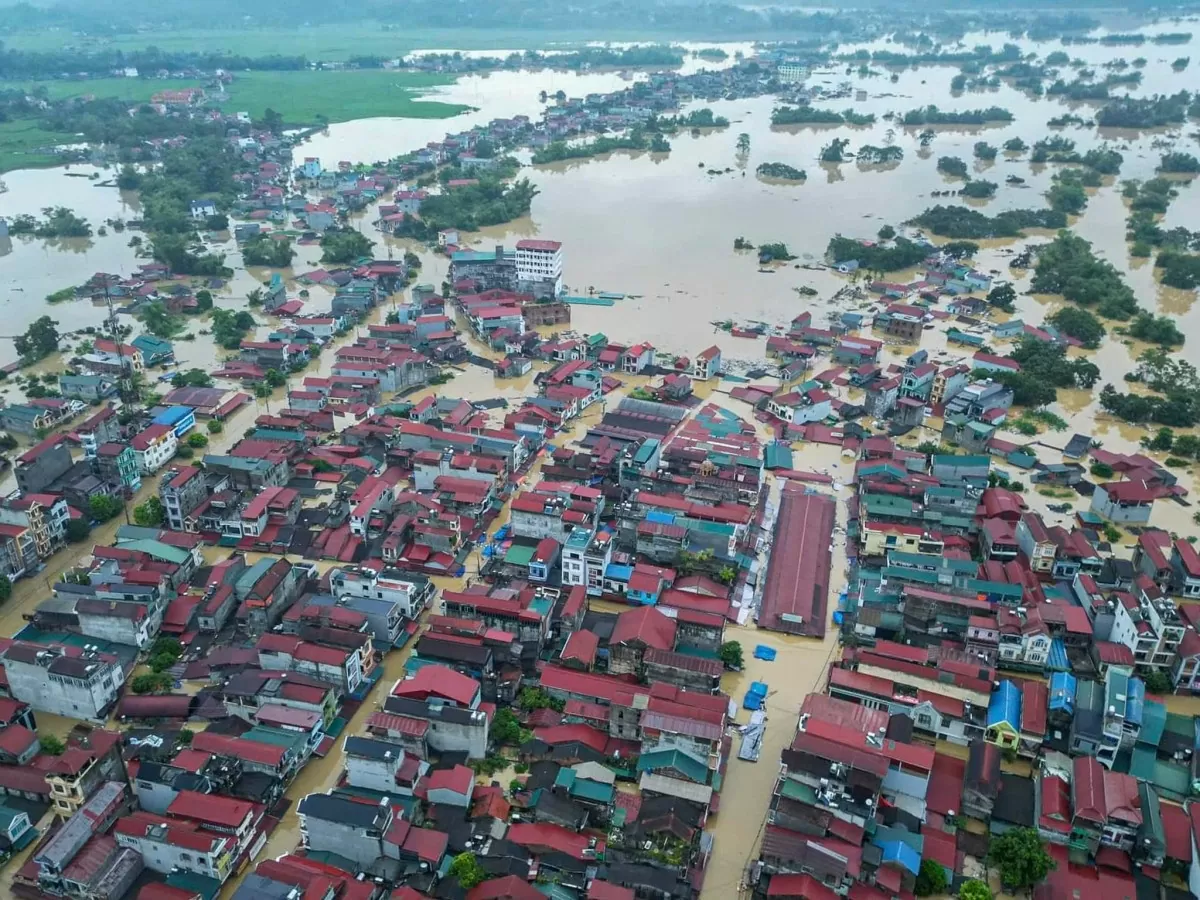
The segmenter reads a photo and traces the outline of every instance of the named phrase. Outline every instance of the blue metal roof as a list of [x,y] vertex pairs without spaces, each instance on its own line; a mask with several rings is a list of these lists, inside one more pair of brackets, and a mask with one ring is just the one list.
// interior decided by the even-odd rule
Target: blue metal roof
[[604,577],[619,581],[629,582],[628,581],[633,571],[633,566],[611,563],[605,568]]
[[171,406],[166,409],[153,418],[153,423],[173,426],[186,418],[190,415],[194,415],[194,408],[186,406]]
[[1076,680],[1073,675],[1068,672],[1055,672],[1050,675],[1049,686],[1049,710],[1054,711],[1064,710],[1069,714],[1073,714],[1075,704]]
[[1019,730],[1021,715],[1021,692],[1010,680],[1002,680],[992,695],[989,703],[986,723],[988,728],[1001,723],[1006,723],[1014,730]]
[[1130,676],[1128,684],[1126,713],[1124,717],[1126,721],[1140,726],[1143,719],[1143,714],[1146,698],[1146,692],[1144,682],[1139,678]]
[[1061,639],[1056,638],[1051,641],[1050,652],[1047,661],[1047,668],[1053,671],[1066,672],[1071,670],[1071,665],[1067,657],[1065,645]]
[[899,840],[890,841],[874,842],[881,850],[881,863],[895,863],[900,865],[911,873],[915,875],[919,872],[921,861],[921,856],[916,850]]

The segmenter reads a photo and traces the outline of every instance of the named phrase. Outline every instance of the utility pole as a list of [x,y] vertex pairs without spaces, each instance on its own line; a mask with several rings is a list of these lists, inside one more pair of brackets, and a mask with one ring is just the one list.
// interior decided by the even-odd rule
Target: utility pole
[[109,330],[116,344],[121,374],[119,380],[119,393],[123,402],[132,407],[136,407],[138,399],[133,383],[131,368],[131,362],[127,362],[124,350],[124,343],[120,334],[116,315],[113,305],[108,278],[106,276],[104,287],[105,301],[108,313],[108,324]]

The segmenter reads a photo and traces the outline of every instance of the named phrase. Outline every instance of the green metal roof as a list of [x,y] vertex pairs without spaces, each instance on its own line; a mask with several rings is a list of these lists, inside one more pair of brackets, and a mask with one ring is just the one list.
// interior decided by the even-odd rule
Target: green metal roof
[[637,451],[633,460],[635,465],[647,465],[650,461],[654,453],[658,450],[660,443],[658,440],[651,438],[644,441]]
[[240,735],[243,739],[280,747],[292,750],[299,754],[307,741],[307,736],[301,733],[259,725]]
[[503,560],[506,565],[511,565],[519,567],[527,567],[531,561],[536,550],[535,546],[517,544],[513,544],[505,554]]
[[934,454],[931,461],[934,466],[942,465],[961,468],[990,467],[990,457],[983,455],[966,455]]
[[788,469],[792,468],[792,454],[790,448],[786,445],[775,443],[768,443],[764,449],[764,461],[766,468],[771,469],[783,468]]
[[569,790],[570,796],[599,803],[607,803],[612,801],[615,791],[614,786],[586,779],[576,778]]
[[644,754],[639,758],[638,767],[639,772],[668,768],[673,768],[697,784],[708,784],[708,768],[706,764],[680,749],[654,751]]
[[1159,701],[1147,698],[1143,707],[1142,723],[1137,742],[1152,747],[1157,747],[1161,740],[1167,721],[1167,711],[1165,705]]
[[122,549],[134,550],[144,552],[158,560],[162,560],[176,564],[183,564],[190,556],[190,552],[180,548],[174,547],[156,540],[135,540],[120,544]]
[[1146,746],[1136,746],[1132,753],[1129,774],[1142,781],[1147,781],[1154,785],[1160,795],[1180,803],[1191,794],[1191,781],[1188,769],[1177,764],[1157,759],[1154,749]]
[[183,871],[173,871],[167,878],[166,883],[170,886],[199,893],[206,900],[211,900],[216,897],[220,890],[222,884],[214,878],[196,873]]

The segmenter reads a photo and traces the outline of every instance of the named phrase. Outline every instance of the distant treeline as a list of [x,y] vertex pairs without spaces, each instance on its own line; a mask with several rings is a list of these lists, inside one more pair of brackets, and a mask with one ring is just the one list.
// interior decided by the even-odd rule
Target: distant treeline
[[165,51],[152,47],[143,50],[123,51],[114,49],[86,52],[76,51],[28,52],[9,49],[0,46],[0,80],[41,79],[58,77],[62,74],[104,76],[111,75],[115,70],[135,68],[142,74],[164,71],[177,72],[193,69],[211,71],[216,69],[237,70],[297,70],[307,68],[310,62],[303,56],[271,55],[252,57],[223,53]]

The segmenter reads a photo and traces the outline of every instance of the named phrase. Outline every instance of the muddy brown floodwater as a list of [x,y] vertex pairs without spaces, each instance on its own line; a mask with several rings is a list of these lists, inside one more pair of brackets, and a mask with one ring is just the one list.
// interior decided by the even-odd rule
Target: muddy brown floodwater
[[[1004,84],[994,90],[951,94],[956,67],[926,67],[865,75],[836,66],[812,74],[809,84],[829,90],[847,86],[846,97],[815,103],[823,108],[876,114],[873,127],[771,127],[772,97],[695,103],[731,120],[729,128],[674,135],[670,154],[627,153],[523,169],[540,191],[527,218],[465,236],[482,249],[536,235],[564,242],[569,292],[610,291],[628,295],[613,308],[574,307],[572,328],[580,332],[602,331],[617,341],[651,340],[660,351],[688,355],[717,342],[731,365],[742,370],[765,359],[764,342],[733,337],[711,324],[724,319],[781,324],[808,309],[820,325],[832,316],[869,305],[866,297],[831,298],[850,281],[830,271],[798,268],[819,261],[831,236],[871,237],[884,224],[899,225],[933,204],[966,202],[932,195],[962,184],[936,172],[936,158],[950,154],[968,160],[973,175],[1000,183],[996,198],[972,206],[987,213],[1042,205],[1056,168],[1004,153],[991,164],[973,160],[973,143],[1020,137],[1030,144],[1049,133],[1047,120],[1069,110],[1088,118],[1099,106],[1032,98]],[[803,695],[821,688],[826,665],[837,646],[833,628],[823,642],[758,631],[751,625],[729,629],[746,649],[746,671],[725,676],[722,687],[738,701],[752,679],[769,683],[768,726],[759,763],[730,760],[720,813],[711,821],[716,839],[703,895],[706,900],[733,898],[757,849],[783,746],[791,739]],[[618,89],[646,73],[541,71],[471,75],[429,92],[429,98],[471,105],[475,110],[449,120],[372,119],[335,125],[297,148],[296,157],[319,156],[325,164],[384,160],[498,116],[541,115],[540,90],[574,96]],[[1149,133],[1073,128],[1060,131],[1082,151],[1108,143],[1126,157],[1119,178],[1107,178],[1071,226],[1124,274],[1143,307],[1174,317],[1192,344],[1200,340],[1196,293],[1162,287],[1151,265],[1128,257],[1121,180],[1152,177],[1159,155],[1172,146],[1192,153],[1187,126]],[[128,244],[131,232],[75,241],[0,238],[0,299],[5,335],[16,335],[47,312],[72,331],[102,322],[104,309],[82,300],[49,307],[43,297],[101,271],[130,274],[141,261]],[[78,167],[6,173],[0,217],[66,205],[98,226],[108,219],[137,217],[137,197],[74,175],[115,176],[115,171]],[[1189,88],[1192,79],[1169,68],[1175,56],[1200,57],[1200,46],[1101,47],[1020,41],[1021,49],[1042,56],[1062,48],[1094,69],[1120,57],[1147,56],[1137,97]],[[1068,420],[1068,433],[1045,432],[1037,438],[1043,462],[1060,462],[1058,451],[1074,430],[1093,435],[1109,449],[1133,451],[1146,431],[1105,418],[1091,392],[1063,391],[1053,410]],[[933,103],[949,111],[998,105],[1014,112],[1013,124],[976,128],[938,128],[931,147],[920,148],[916,129],[900,128],[882,116]],[[1031,232],[1027,239],[983,242],[977,265],[1013,282],[1022,294],[1016,315],[1035,325],[1060,306],[1063,298],[1025,295],[1031,274],[1007,269],[1012,251],[1053,236]],[[0,633],[12,635],[49,588],[48,580],[85,552],[76,546],[52,559],[43,575],[19,582],[0,613]],[[531,378],[503,381],[472,365],[438,391],[475,400],[498,397],[516,401],[532,389]],[[891,167],[817,163],[820,148],[837,137],[850,139],[850,152],[864,144],[895,144],[906,152],[903,161]],[[246,270],[228,234],[209,242],[237,272],[214,299],[223,308],[246,309],[246,295],[270,276],[268,270]],[[381,241],[376,253],[414,251],[424,262],[420,281],[441,284],[448,260],[408,241],[378,238],[370,208],[352,219],[355,226]],[[287,793],[292,802],[337,783],[342,764],[335,754],[308,765]],[[187,324],[195,339],[174,344],[182,366],[211,368],[223,357],[198,320]],[[1093,355],[1105,380],[1118,383],[1143,347],[1111,338]],[[755,255],[731,249],[739,235],[756,244],[781,240],[799,258],[760,275]],[[1163,221],[1166,227],[1200,228],[1200,188],[1181,181],[1180,194]],[[836,448],[796,444],[796,468],[849,474]],[[388,656],[384,676],[346,732],[355,733],[402,671],[407,652]],[[259,412],[282,402],[286,388],[240,411],[212,446],[227,447]],[[946,344],[943,327],[925,332],[922,345],[941,366],[965,359],[971,351]],[[1190,507],[1159,501],[1152,522],[1181,533],[1194,532]],[[846,488],[839,491],[832,590],[844,584]],[[274,832],[261,859],[292,851],[300,837],[294,812]],[[754,168],[771,160],[807,170],[804,184],[759,180]],[[299,246],[295,265],[281,273],[296,295],[295,275],[319,266],[319,248]],[[1045,508],[1056,499],[1029,491],[1026,500],[1055,524],[1070,520]],[[941,422],[934,419],[904,439],[910,445],[939,436]],[[329,291],[311,287],[305,311],[327,311]],[[1003,34],[969,34],[961,43],[999,45],[1012,39]],[[576,439],[601,412],[594,407],[560,442]],[[884,362],[902,362],[914,347],[888,344]],[[771,664],[753,658],[752,648],[761,642],[779,651]],[[717,389],[709,398],[746,416],[750,411]],[[1198,713],[1200,702],[1171,697],[1171,709]],[[0,339],[0,365],[16,359],[11,340]],[[741,131],[751,135],[751,152],[741,157],[734,146]],[[98,528],[92,542],[110,542],[116,522]],[[259,338],[279,323],[257,313]],[[18,388],[0,384],[0,397],[18,403]],[[309,373],[329,371],[332,347]],[[1155,26],[1152,30],[1190,30],[1194,23]],[[1183,485],[1195,489],[1191,467],[1180,472]],[[726,52],[753,52],[749,45],[727,44]],[[61,362],[54,357],[36,370],[55,371]],[[864,49],[901,49],[883,40]],[[1022,187],[1005,183],[1008,174],[1026,180]],[[152,477],[138,499],[156,489]],[[702,64],[689,58],[685,72]]]

